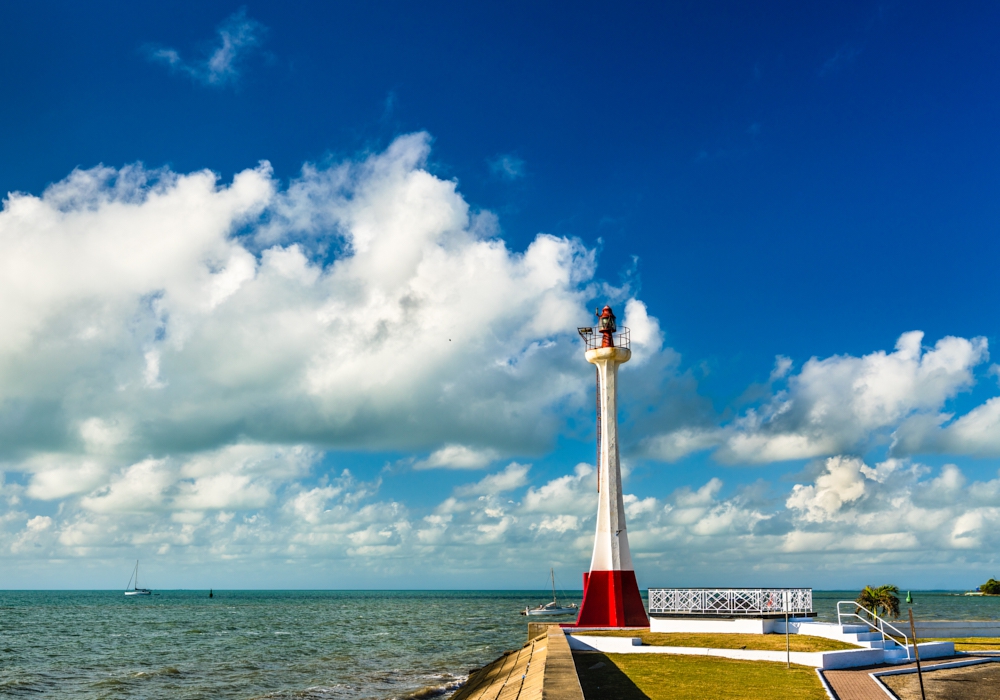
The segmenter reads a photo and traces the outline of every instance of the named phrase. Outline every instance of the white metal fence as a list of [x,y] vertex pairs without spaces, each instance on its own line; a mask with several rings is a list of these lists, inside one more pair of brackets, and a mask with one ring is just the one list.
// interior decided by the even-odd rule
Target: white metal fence
[[776,589],[772,588],[726,589],[693,588],[687,589],[667,588],[649,588],[649,614],[683,614],[746,615],[792,613],[812,613],[812,588]]

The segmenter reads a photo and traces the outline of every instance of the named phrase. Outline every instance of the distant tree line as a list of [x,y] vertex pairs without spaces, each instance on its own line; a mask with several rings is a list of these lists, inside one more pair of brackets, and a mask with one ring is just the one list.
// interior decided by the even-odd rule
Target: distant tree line
[[993,578],[991,578],[979,587],[979,591],[984,594],[991,595],[1000,595],[1000,582]]

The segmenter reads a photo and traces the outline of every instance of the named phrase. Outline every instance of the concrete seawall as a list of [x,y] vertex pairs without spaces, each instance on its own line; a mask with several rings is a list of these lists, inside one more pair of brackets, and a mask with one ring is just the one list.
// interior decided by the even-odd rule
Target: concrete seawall
[[535,635],[521,649],[507,652],[495,661],[472,674],[466,683],[452,696],[452,700],[564,700],[584,700],[583,694],[568,641],[559,626],[541,626],[534,628]]

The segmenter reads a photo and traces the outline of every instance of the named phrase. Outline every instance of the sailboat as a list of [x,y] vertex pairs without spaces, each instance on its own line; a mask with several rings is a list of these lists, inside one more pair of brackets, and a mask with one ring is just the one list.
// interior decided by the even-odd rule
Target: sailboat
[[526,608],[521,614],[527,616],[560,615],[575,614],[578,612],[578,604],[572,603],[567,606],[560,606],[557,601],[556,592],[554,581],[554,569],[550,569],[550,575],[552,586],[552,591],[553,599],[550,603],[542,604],[535,608]]
[[[152,591],[148,589],[138,587],[138,559],[134,571],[123,595],[128,596],[151,595]],[[131,585],[131,590],[128,586]]]

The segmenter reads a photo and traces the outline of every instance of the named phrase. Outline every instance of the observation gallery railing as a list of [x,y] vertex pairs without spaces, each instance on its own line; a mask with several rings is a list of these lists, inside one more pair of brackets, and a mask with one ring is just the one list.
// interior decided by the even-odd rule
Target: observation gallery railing
[[748,588],[744,589],[724,588],[650,588],[648,592],[649,614],[676,615],[731,615],[748,616],[782,614],[803,614],[812,613],[812,588]]
[[[595,349],[601,347],[603,342],[603,334],[598,327],[585,327],[578,329],[578,332],[583,339],[587,350]],[[613,334],[613,343],[615,347],[630,349],[630,328],[622,326]]]

